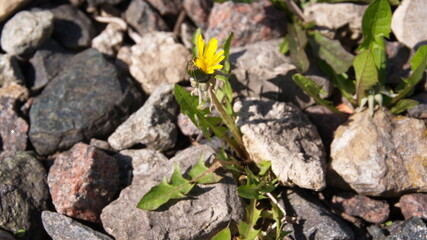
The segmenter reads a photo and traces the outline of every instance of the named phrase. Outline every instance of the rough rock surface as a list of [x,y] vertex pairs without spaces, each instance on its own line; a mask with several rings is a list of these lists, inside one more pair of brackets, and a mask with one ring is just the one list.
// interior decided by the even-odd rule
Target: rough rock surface
[[18,62],[15,57],[12,56],[8,54],[0,54],[0,87],[2,88],[12,84],[12,83],[19,84],[23,84],[25,80],[21,71],[21,69]]
[[139,82],[146,93],[151,94],[161,83],[176,83],[187,78],[186,67],[187,62],[191,60],[191,54],[184,46],[175,42],[172,33],[160,32],[152,32],[144,35],[139,43],[135,45],[131,48],[132,54],[132,63],[130,67],[130,72],[135,79]]
[[424,219],[427,219],[427,194],[416,193],[414,194],[410,194],[404,195],[400,198],[399,202],[401,210],[402,213],[406,220],[414,216]]
[[132,0],[127,9],[124,16],[125,20],[141,35],[151,32],[156,31],[168,31],[169,29],[166,23],[151,7],[146,1],[142,0]]
[[94,26],[89,18],[80,10],[76,8],[69,4],[64,4],[59,6],[52,9],[51,10],[54,15],[54,26],[53,37],[59,41],[62,45],[68,48],[75,49],[86,47],[90,47],[92,38],[95,36],[95,30]]
[[146,0],[162,15],[177,15],[182,9],[182,1],[180,0]]
[[123,42],[124,38],[124,33],[126,29],[122,26],[118,24],[114,23],[111,23],[107,25],[107,26],[101,33],[92,40],[92,48],[96,49],[102,53],[109,56],[114,57],[121,46]]
[[186,12],[188,17],[193,21],[196,26],[202,28],[200,29],[205,29],[207,26],[208,19],[210,11],[213,5],[213,2],[209,0],[183,0],[182,4]]
[[41,225],[40,212],[45,209],[49,195],[48,188],[46,182],[46,172],[43,166],[36,158],[34,153],[30,152],[23,152],[9,153],[3,152],[0,157],[0,228],[13,232],[21,230],[28,231],[29,239],[36,239],[41,230]]
[[406,45],[410,48],[415,48],[426,43],[427,39],[427,29],[425,26],[424,18],[427,13],[427,2],[422,0],[404,0],[397,8],[394,12],[392,19],[391,28],[394,34],[398,40]]
[[44,155],[52,153],[58,149],[66,149],[83,139],[88,139],[99,136],[106,136],[136,108],[138,107],[142,99],[138,90],[126,79],[121,78],[114,65],[106,61],[100,53],[93,49],[88,49],[72,57],[64,68],[46,87],[33,103],[30,112],[30,131],[29,136],[32,143],[39,154]]
[[96,231],[70,218],[59,213],[47,211],[43,211],[41,216],[44,228],[52,239],[70,240],[82,239],[87,240],[113,240],[106,235]]
[[390,208],[386,201],[377,200],[361,195],[356,194],[349,192],[336,193],[331,200],[335,207],[348,214],[353,216],[357,216],[368,222],[375,223],[379,224],[385,221],[388,217],[390,212]]
[[51,35],[53,28],[53,14],[49,11],[21,11],[8,20],[4,26],[1,35],[1,45],[3,50],[12,55],[25,55],[29,54],[42,44]]
[[292,229],[284,229],[287,230],[291,230],[295,239],[306,239],[327,240],[331,239],[342,240],[347,240],[354,239],[354,234],[351,229],[343,220],[339,218],[322,205],[318,200],[305,192],[300,190],[288,190],[286,195],[285,204],[285,208],[290,214],[294,214],[299,218],[299,223],[293,224]]
[[169,160],[159,153],[153,150],[129,150],[121,151],[120,154],[132,159],[133,171],[133,177],[132,184],[121,192],[120,197],[105,208],[101,216],[104,229],[118,240],[131,239],[209,239],[222,228],[231,223],[231,228],[235,227],[236,222],[243,216],[243,206],[236,192],[236,186],[234,180],[227,175],[218,183],[204,186],[200,185],[189,194],[196,198],[178,201],[165,210],[155,211],[146,211],[140,210],[135,207],[143,195],[153,186],[159,183],[164,176],[170,176],[173,170],[172,163],[177,162],[183,172],[197,162],[202,153],[205,159],[210,159],[214,152],[212,148],[205,145],[192,147],[181,152],[176,156]]
[[[89,6],[94,7],[102,5],[114,5],[118,4],[122,2],[124,2],[124,0],[86,0]],[[75,1],[77,0],[73,0]]]
[[427,158],[427,140],[424,135],[426,127],[423,121],[402,116],[393,117],[389,112],[378,110],[372,118],[367,111],[353,114],[347,123],[340,126],[337,130],[331,146],[331,173],[330,184],[349,189],[350,188],[361,194],[372,196],[383,196],[388,197],[399,196],[406,191],[427,191],[427,168],[426,164]]
[[283,184],[290,186],[296,186],[316,190],[321,190],[326,186],[325,173],[325,156],[322,143],[315,127],[302,112],[294,105],[290,103],[284,103],[273,101],[252,100],[248,99],[236,103],[234,106],[235,111],[239,113],[239,118],[237,123],[241,130],[243,142],[251,158],[255,161],[267,160],[272,162],[272,170]]
[[171,84],[165,84],[159,86],[148,99],[141,108],[130,116],[125,122],[120,125],[108,139],[110,146],[117,150],[121,150],[129,148],[136,144],[143,144],[150,148],[161,151],[169,149],[175,146],[177,135],[177,128],[175,123],[174,123],[178,109],[178,105],[173,95],[174,86]]
[[31,2],[31,0],[9,0],[7,1],[1,1],[0,4],[0,22],[1,22],[5,19],[11,15],[17,10],[22,7]]
[[27,144],[27,132],[29,127],[26,121],[20,117],[18,115],[15,111],[16,103],[15,99],[4,97],[0,97],[0,128],[1,150],[6,151],[22,151],[26,150]]
[[12,235],[8,232],[0,229],[0,239],[5,240],[17,240],[12,236],[14,235]]
[[177,119],[177,124],[182,133],[187,136],[195,136],[202,133],[202,132],[191,120],[188,116],[181,113],[179,113]]
[[242,46],[260,41],[278,38],[284,35],[285,29],[282,24],[277,24],[277,22],[285,22],[286,20],[284,12],[276,8],[268,1],[263,0],[250,3],[236,3],[229,1],[222,3],[214,3],[209,16],[208,27],[205,33],[208,39],[214,37],[218,39],[220,43],[224,43],[231,31],[234,32],[234,37],[232,42],[232,46]]
[[390,227],[392,228],[389,228],[390,234],[391,235],[387,236],[386,240],[408,240],[425,239],[425,236],[427,236],[427,228],[425,224],[421,219],[416,217],[413,217],[403,222],[397,222]]
[[51,194],[53,203],[57,211],[71,217],[77,218],[93,222],[100,221],[99,217],[102,209],[112,200],[118,190],[119,182],[119,171],[116,160],[102,151],[91,146],[82,143],[78,143],[69,150],[58,155],[49,171],[48,180],[49,189]]

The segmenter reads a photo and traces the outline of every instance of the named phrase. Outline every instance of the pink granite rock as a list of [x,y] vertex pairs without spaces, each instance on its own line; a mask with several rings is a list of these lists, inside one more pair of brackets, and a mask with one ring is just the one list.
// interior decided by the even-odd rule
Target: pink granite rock
[[52,200],[58,212],[62,213],[68,216],[93,222],[99,222],[102,209],[110,202],[112,201],[114,196],[118,189],[119,183],[119,175],[118,166],[116,160],[102,151],[92,146],[82,143],[77,143],[69,150],[58,155],[49,171],[48,180],[49,189],[52,196]]
[[406,220],[414,216],[421,217],[419,218],[427,219],[427,194],[416,193],[414,194],[408,194],[401,197],[399,201],[401,211]]

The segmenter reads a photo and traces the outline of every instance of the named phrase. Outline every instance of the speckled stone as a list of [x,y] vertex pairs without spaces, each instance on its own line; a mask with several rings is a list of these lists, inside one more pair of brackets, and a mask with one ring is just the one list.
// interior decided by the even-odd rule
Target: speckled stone
[[22,151],[26,150],[27,144],[27,132],[29,127],[26,121],[20,117],[18,115],[15,111],[16,107],[15,105],[16,101],[15,99],[3,97],[0,97],[0,127],[1,149],[4,151]]
[[420,193],[417,193],[413,194],[407,194],[402,196],[399,201],[401,211],[406,220],[414,216],[425,219],[427,220],[427,194]]

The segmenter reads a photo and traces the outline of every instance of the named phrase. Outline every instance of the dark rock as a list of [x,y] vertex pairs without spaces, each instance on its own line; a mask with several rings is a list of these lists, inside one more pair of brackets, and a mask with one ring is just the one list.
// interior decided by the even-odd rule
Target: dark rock
[[333,196],[332,201],[335,207],[348,214],[353,216],[357,216],[368,222],[375,223],[381,223],[388,219],[390,209],[389,205],[385,201],[375,200],[368,197],[362,195],[358,195],[350,192],[337,193],[337,194]]
[[94,7],[95,7],[106,4],[109,5],[115,5],[120,3],[124,1],[125,0],[86,0],[89,6]]
[[401,210],[402,213],[406,220],[414,216],[425,219],[427,220],[427,194],[423,194],[419,193],[420,194],[410,194],[404,195],[400,198],[399,202]]
[[[214,37],[218,39],[220,43],[225,41],[230,33],[234,31],[234,37],[232,42],[232,46],[243,46],[247,44],[280,37],[284,35],[285,31],[285,27],[277,22],[286,22],[284,12],[276,8],[269,1],[263,0],[261,1],[256,1],[250,4],[246,3],[236,3],[229,1],[222,3],[214,3],[214,5],[209,16],[209,23],[206,33],[207,39]],[[241,20],[245,18],[245,22]]]
[[37,160],[32,152],[27,152],[7,153],[3,152],[0,156],[0,228],[13,232],[24,230],[28,239],[38,239],[41,235],[41,221],[40,214],[46,207],[49,194],[46,182],[46,172],[41,163]]
[[49,171],[48,180],[49,189],[52,196],[52,200],[57,211],[71,217],[93,222],[98,222],[102,210],[113,198],[118,190],[119,182],[119,170],[116,160],[102,151],[91,146],[82,143],[78,143],[71,149],[58,155]]
[[54,15],[54,26],[53,37],[56,39],[64,46],[71,49],[78,49],[91,46],[91,41],[95,34],[95,30],[90,18],[86,16],[83,12],[69,4],[64,4],[51,9],[51,10]]
[[386,240],[421,240],[426,238],[427,234],[427,228],[425,224],[420,218],[416,217],[413,217],[403,222],[397,222],[387,229],[391,232],[389,236],[387,236]]
[[26,56],[30,54],[46,40],[51,34],[54,26],[53,23],[53,14],[49,11],[21,11],[8,20],[4,26],[1,35],[1,45],[3,50],[12,55]]
[[141,35],[143,35],[146,33],[156,31],[168,31],[169,28],[162,18],[156,13],[146,1],[140,0],[132,0],[127,9],[124,15],[125,20]]
[[182,9],[182,1],[180,0],[146,0],[162,15],[177,15]]
[[141,94],[129,80],[121,78],[114,65],[106,61],[100,53],[93,49],[88,49],[72,57],[65,68],[51,81],[33,103],[30,112],[30,131],[29,136],[32,143],[39,154],[45,155],[53,153],[58,149],[65,149],[82,140],[97,137],[107,136],[133,111],[138,107],[141,101]]
[[408,61],[411,53],[411,50],[401,43],[397,41],[392,42],[390,41],[386,41],[386,52],[388,61],[387,62],[387,76],[386,80],[388,85],[395,86],[402,82],[402,79],[408,77],[410,72],[410,65]]
[[27,75],[27,82],[32,90],[38,90],[42,88],[50,81],[60,72],[62,68],[69,60],[72,55],[71,53],[65,49],[54,40],[49,38],[45,43],[41,45],[30,60],[31,68],[30,66]]
[[293,224],[291,235],[296,239],[314,239],[319,240],[334,239],[341,240],[354,239],[354,234],[351,229],[346,223],[331,212],[325,207],[315,198],[303,191],[299,190],[291,191],[293,190],[288,190],[287,197],[288,204],[285,203],[285,208],[289,214],[295,214],[299,221],[299,223]]
[[26,121],[20,117],[18,115],[15,111],[16,110],[15,99],[3,97],[0,97],[0,135],[2,147],[1,149],[5,151],[22,151],[26,150],[27,144],[27,132],[29,127]]
[[204,29],[207,27],[209,14],[213,5],[213,2],[209,0],[183,0],[183,6],[186,12],[188,17],[193,21],[196,26],[202,29]]
[[11,234],[6,231],[0,229],[0,239],[5,240],[16,240]]
[[113,240],[106,235],[96,231],[70,218],[59,213],[47,211],[42,211],[42,219],[44,228],[52,239],[71,240],[81,239],[88,240]]

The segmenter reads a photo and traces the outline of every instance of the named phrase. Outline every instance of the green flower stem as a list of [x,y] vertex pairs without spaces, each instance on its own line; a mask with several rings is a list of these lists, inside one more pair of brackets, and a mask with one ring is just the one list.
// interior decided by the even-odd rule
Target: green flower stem
[[224,138],[235,150],[242,159],[249,159],[248,154],[244,148],[243,147],[243,143],[240,132],[232,117],[227,114],[224,108],[217,98],[212,89],[212,86],[209,86],[208,89],[209,96],[211,100],[211,102],[215,107],[223,121],[230,131],[231,134],[234,140],[234,141],[225,136]]

